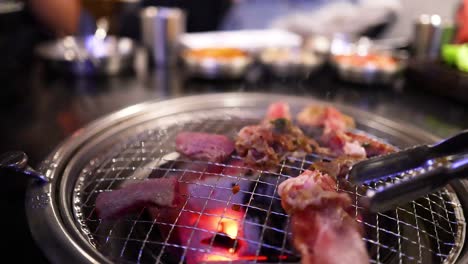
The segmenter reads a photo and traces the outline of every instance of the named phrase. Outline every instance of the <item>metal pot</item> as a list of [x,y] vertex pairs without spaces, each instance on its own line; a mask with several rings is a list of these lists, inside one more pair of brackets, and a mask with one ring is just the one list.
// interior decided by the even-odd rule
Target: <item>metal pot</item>
[[251,54],[247,52],[242,56],[237,56],[237,57],[221,59],[208,56],[199,57],[189,56],[191,50],[186,50],[180,54],[181,59],[188,75],[195,77],[209,79],[240,79],[244,78],[254,61]]
[[133,66],[136,51],[137,47],[134,41],[128,38],[112,36],[108,36],[102,39],[93,35],[85,37],[76,37],[68,36],[63,38],[40,44],[36,49],[37,56],[46,62],[47,66],[56,71],[63,74],[70,74],[79,76],[100,75],[115,75],[130,70]]
[[[381,69],[377,67],[359,67],[352,65],[342,63],[333,55],[331,59],[331,63],[337,72],[338,77],[343,80],[346,81],[359,84],[392,84],[399,77],[401,77],[406,67],[406,58],[402,56],[397,56],[392,56],[395,61],[395,67],[391,69]],[[346,54],[349,55],[355,55],[353,54]]]
[[[341,80],[359,84],[365,84],[369,85],[376,84],[393,84],[403,73],[406,67],[408,56],[406,52],[396,50],[393,48],[365,38],[362,38],[355,42],[345,39],[336,37],[333,41],[330,57],[330,62],[332,66],[336,71],[338,76]],[[351,63],[348,60],[344,61],[339,59],[343,57],[366,58],[368,55],[380,57],[380,60],[388,58],[392,59],[393,63],[384,67],[373,62],[362,64]]]
[[[144,213],[109,224],[100,221],[94,212],[94,199],[98,193],[115,188],[130,181],[143,180],[141,172],[160,170],[154,164],[174,151],[173,141],[176,133],[182,130],[205,131],[235,135],[240,127],[257,122],[263,117],[266,107],[272,102],[280,100],[290,104],[294,113],[311,103],[325,104],[310,98],[265,94],[231,93],[187,97],[159,102],[150,102],[132,106],[100,119],[75,134],[64,142],[44,160],[36,172],[26,168],[27,173],[37,178],[30,185],[27,192],[26,210],[32,234],[49,259],[55,263],[85,263],[136,262],[169,263],[183,261],[188,255],[197,250],[183,245],[172,244],[157,231],[158,221],[145,218]],[[465,215],[468,204],[468,185],[466,181],[456,181],[440,192],[425,197],[395,211],[372,216],[372,220],[363,220],[369,252],[374,261],[385,263],[466,263],[468,256],[465,244]],[[249,246],[255,246],[254,257],[258,258],[274,254],[297,256],[288,241],[287,226],[287,215],[282,213],[277,199],[273,197],[281,175],[272,176],[264,173],[258,178],[232,177],[249,187],[245,201],[251,218],[244,218],[242,228],[249,226],[251,231],[245,241]],[[400,147],[433,142],[439,138],[412,126],[394,122],[384,118],[346,106],[336,105],[339,109],[355,118],[359,129],[385,139],[390,143]],[[23,154],[3,159],[0,166],[11,171],[27,167]],[[175,228],[177,223],[169,223],[169,227]],[[289,167],[301,171],[293,164]],[[222,186],[212,185],[217,190]],[[171,249],[180,252],[175,255]]]
[[316,54],[310,50],[302,49],[275,49],[272,48],[263,50],[259,57],[262,64],[273,74],[278,77],[289,77],[306,76],[315,72],[324,64],[324,58]]

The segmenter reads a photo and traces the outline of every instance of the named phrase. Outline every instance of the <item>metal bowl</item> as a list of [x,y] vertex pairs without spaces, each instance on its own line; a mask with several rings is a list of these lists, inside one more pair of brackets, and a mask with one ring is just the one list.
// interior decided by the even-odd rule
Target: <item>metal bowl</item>
[[[394,59],[395,63],[393,66],[385,68],[376,66],[371,64],[367,65],[360,66],[354,65],[351,63],[345,63],[339,60],[337,55],[332,55],[331,58],[331,62],[337,72],[338,76],[342,80],[360,84],[390,84],[396,80],[399,77],[406,67],[405,58],[394,55],[389,56]],[[359,56],[358,54],[353,53],[349,54],[344,55],[346,56],[350,55],[352,56],[356,55]],[[378,57],[383,54],[377,54]]]
[[[191,55],[191,53],[198,50],[186,50],[181,53],[181,57],[188,74],[193,77],[209,79],[240,79],[244,77],[248,69],[253,63],[253,59],[250,54],[246,52],[242,55],[229,58],[222,58],[210,56],[211,55],[197,57]],[[213,50],[217,50],[214,47]]]
[[61,73],[81,76],[86,75],[114,75],[123,72],[132,68],[136,50],[136,45],[132,39],[112,36],[108,36],[102,39],[93,35],[85,37],[74,37],[70,36],[41,44],[36,48],[36,54],[42,59],[53,69]]
[[[383,45],[379,45],[374,41],[367,38],[362,38],[355,42],[350,41],[346,37],[340,36],[333,39],[330,51],[330,64],[336,69],[338,77],[343,80],[359,84],[390,84],[397,80],[406,67],[407,53],[403,51],[398,51]],[[339,58],[344,56],[347,57],[354,57],[358,60],[367,56],[377,56],[381,60],[388,58],[394,62],[390,65],[382,66],[375,62],[357,63],[348,61],[344,61]]]
[[323,65],[324,61],[322,58],[311,51],[301,49],[279,48],[270,48],[264,50],[260,55],[260,60],[263,65],[276,76],[281,77],[290,77],[310,74],[318,69]]

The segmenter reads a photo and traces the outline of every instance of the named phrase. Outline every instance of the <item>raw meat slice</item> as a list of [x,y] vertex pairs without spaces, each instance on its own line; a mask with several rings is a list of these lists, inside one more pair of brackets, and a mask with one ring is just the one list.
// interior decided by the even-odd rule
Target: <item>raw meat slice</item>
[[104,192],[99,194],[96,199],[96,209],[98,217],[104,220],[111,220],[119,218],[131,213],[141,210],[145,207],[149,206],[166,207],[172,207],[176,205],[178,198],[178,183],[176,178],[161,178],[159,179],[151,179],[136,183],[127,185],[126,187],[108,192]]
[[195,132],[180,132],[176,137],[176,147],[177,151],[183,154],[192,159],[213,162],[221,162],[225,160],[234,150],[234,142],[227,137],[223,135],[205,133]]

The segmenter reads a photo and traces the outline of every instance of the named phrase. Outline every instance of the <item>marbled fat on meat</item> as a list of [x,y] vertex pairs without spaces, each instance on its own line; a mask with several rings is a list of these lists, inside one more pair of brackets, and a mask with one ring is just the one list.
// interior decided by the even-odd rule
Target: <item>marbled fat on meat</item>
[[336,182],[329,176],[318,171],[307,171],[295,178],[290,178],[279,185],[278,191],[282,201],[282,205],[291,218],[291,224],[294,246],[302,254],[301,263],[306,264],[321,263],[325,264],[348,263],[358,264],[369,263],[369,258],[361,232],[361,228],[353,217],[350,197],[344,193],[340,193],[335,190]]

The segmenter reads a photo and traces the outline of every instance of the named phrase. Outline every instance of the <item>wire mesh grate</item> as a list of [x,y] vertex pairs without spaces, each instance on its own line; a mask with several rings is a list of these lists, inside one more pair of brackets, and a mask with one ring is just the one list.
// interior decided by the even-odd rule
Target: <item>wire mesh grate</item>
[[[287,178],[297,176],[321,157],[311,155],[304,158],[290,157],[280,164],[275,172],[257,171],[235,163],[241,158],[233,156],[228,164],[218,164],[191,161],[183,158],[173,159],[175,137],[179,131],[200,131],[223,134],[234,137],[242,126],[259,122],[257,117],[251,117],[241,110],[236,109],[209,113],[205,112],[175,115],[152,122],[136,129],[133,136],[122,139],[122,143],[98,153],[82,170],[73,195],[75,217],[79,226],[92,245],[112,261],[123,263],[175,263],[220,262],[300,262],[300,257],[292,246],[288,215],[283,211],[277,191],[278,185]],[[364,216],[360,221],[365,230],[364,240],[368,248],[372,263],[443,263],[452,261],[460,251],[465,224],[461,207],[454,193],[447,188],[436,193],[428,195],[390,212]],[[99,193],[113,190],[131,182],[145,181],[148,177],[177,177],[180,184],[187,186],[186,202],[180,207],[172,209],[147,208],[137,213],[113,222],[104,222],[98,219],[95,210],[95,199]],[[338,182],[337,189],[347,193],[354,198],[363,195],[362,189]],[[362,209],[355,199],[354,207],[357,216]],[[221,171],[211,172],[209,167],[216,166]],[[239,186],[240,190],[236,194],[232,190],[233,186]],[[377,188],[381,183],[376,183],[368,188]]]

